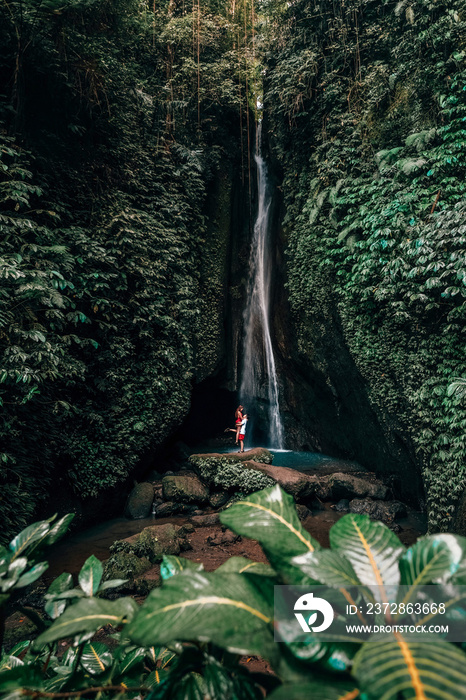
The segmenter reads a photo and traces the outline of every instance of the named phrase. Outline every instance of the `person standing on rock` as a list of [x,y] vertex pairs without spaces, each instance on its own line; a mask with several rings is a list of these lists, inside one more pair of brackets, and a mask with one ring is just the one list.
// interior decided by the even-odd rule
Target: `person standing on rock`
[[238,444],[239,440],[240,429],[242,424],[244,407],[241,405],[239,405],[235,412],[236,437],[236,444]]
[[240,452],[243,453],[244,451],[244,441],[246,429],[246,427],[248,420],[247,414],[244,414],[239,429],[238,438],[240,445]]

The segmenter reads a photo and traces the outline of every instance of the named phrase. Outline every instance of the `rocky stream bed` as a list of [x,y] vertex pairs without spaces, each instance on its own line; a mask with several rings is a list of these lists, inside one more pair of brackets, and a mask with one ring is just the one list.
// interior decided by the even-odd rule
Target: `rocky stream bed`
[[[66,570],[75,576],[86,559],[92,553],[105,562],[104,575],[107,579],[118,578],[127,579],[127,583],[109,595],[132,595],[141,601],[152,588],[160,585],[160,565],[164,554],[179,555],[203,564],[206,571],[212,571],[232,557],[241,557],[258,562],[267,562],[262,550],[256,541],[241,538],[220,524],[218,512],[249,493],[276,483],[294,497],[303,527],[324,546],[329,546],[329,530],[338,519],[348,512],[367,513],[371,518],[383,521],[396,532],[405,545],[411,545],[424,530],[424,519],[394,497],[390,479],[383,480],[352,462],[328,461],[323,468],[305,471],[272,465],[273,454],[262,448],[255,448],[242,454],[205,453],[190,456],[189,462],[179,472],[151,476],[151,480],[136,484],[128,498],[124,518],[115,519],[72,535],[52,552],[49,569],[38,587],[26,597],[24,603],[40,611],[43,593],[52,580]],[[8,639],[13,643],[34,633],[34,628],[25,617],[17,614],[8,620]]]

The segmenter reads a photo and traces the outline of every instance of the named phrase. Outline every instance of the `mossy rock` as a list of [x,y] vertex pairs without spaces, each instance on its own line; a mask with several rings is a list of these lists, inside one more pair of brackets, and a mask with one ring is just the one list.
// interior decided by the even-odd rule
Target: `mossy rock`
[[122,540],[116,541],[110,548],[111,553],[123,552],[132,554],[138,557],[146,557],[150,562],[155,563],[162,560],[163,554],[179,554],[181,550],[189,548],[183,528],[169,523],[151,526],[144,529],[141,533]]
[[133,553],[121,551],[117,551],[104,563],[104,580],[117,579],[127,579],[131,581],[140,576],[152,567],[151,561],[144,557],[138,557]]
[[206,487],[195,474],[175,474],[177,475],[165,476],[162,481],[163,493],[163,498],[168,501],[187,503],[205,503],[208,499],[208,491]]
[[148,517],[151,511],[152,503],[154,499],[154,488],[152,484],[148,482],[143,482],[135,486],[129,495],[125,510],[126,517],[133,519],[142,519]]
[[[228,492],[235,491],[240,491],[246,494],[254,492],[275,484],[275,480],[257,470],[248,469],[244,463],[248,461],[238,455],[204,454],[206,455],[193,455],[190,459],[190,461],[200,475],[203,481],[212,486]],[[261,457],[266,458],[265,453]],[[264,453],[269,452],[264,449]],[[247,453],[253,452],[252,450]]]
[[198,461],[212,458],[226,460],[227,462],[238,463],[251,460],[259,463],[268,464],[272,464],[273,460],[273,454],[265,448],[259,447],[242,452],[225,453],[208,453],[191,455],[189,462],[195,466]]

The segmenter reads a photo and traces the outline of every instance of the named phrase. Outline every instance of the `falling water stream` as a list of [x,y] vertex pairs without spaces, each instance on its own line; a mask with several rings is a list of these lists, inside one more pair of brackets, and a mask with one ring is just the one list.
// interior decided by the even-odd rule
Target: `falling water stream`
[[261,136],[261,124],[259,124],[257,138],[255,160],[257,167],[258,209],[254,228],[250,258],[249,283],[244,318],[243,363],[240,391],[240,400],[247,410],[261,398],[267,399],[269,446],[278,449],[284,449],[283,430],[279,408],[279,394],[277,376],[270,329],[270,305],[272,269],[270,213],[272,200],[267,173],[267,166],[260,152]]

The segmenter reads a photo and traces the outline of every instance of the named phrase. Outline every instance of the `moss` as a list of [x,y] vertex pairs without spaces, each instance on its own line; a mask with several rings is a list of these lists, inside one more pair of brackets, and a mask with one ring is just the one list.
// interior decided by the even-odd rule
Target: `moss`
[[137,535],[130,537],[126,539],[117,541],[110,547],[110,551],[114,554],[121,553],[131,554],[137,557],[146,557],[152,564],[162,560],[163,554],[178,554],[180,551],[180,541],[185,540],[185,531],[181,528],[170,523],[161,525],[149,526]]
[[104,580],[117,579],[117,578],[133,580],[151,568],[151,562],[145,557],[139,557],[132,553],[120,551],[115,553],[104,563]]
[[214,485],[228,491],[240,491],[246,494],[271,486],[275,484],[274,480],[260,472],[249,469],[245,469],[241,462],[228,459],[227,457],[215,456],[208,457],[204,456],[194,455],[189,459],[201,476],[208,483]]

